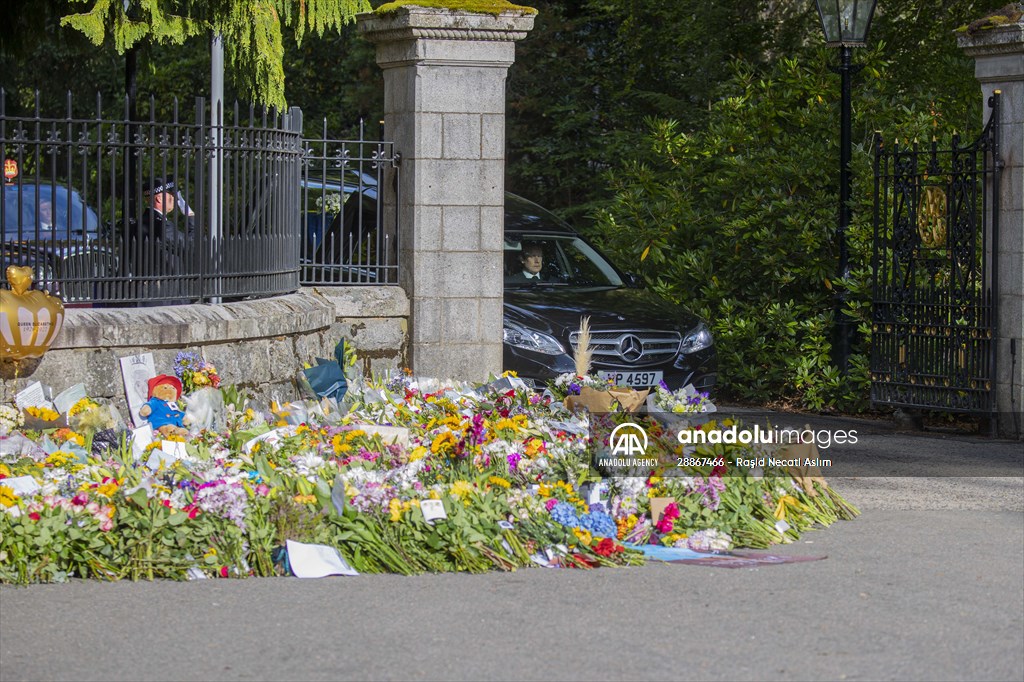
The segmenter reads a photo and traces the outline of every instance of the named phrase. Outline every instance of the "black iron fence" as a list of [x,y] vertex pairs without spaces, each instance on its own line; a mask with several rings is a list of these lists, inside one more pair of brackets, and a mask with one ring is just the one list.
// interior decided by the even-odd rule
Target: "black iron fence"
[[398,284],[397,216],[399,159],[391,142],[366,140],[361,126],[359,140],[336,140],[330,138],[324,121],[320,137],[305,139],[302,185],[302,269],[299,277],[303,285],[328,284]]
[[964,144],[955,135],[949,147],[883,144],[880,135],[875,142],[874,290],[871,362],[871,399],[875,404],[983,414],[994,412],[996,302],[998,277],[994,248],[998,241],[998,209],[999,170],[998,154],[999,94],[990,98],[991,117],[978,140]]
[[70,97],[63,117],[27,116],[8,115],[5,93],[0,89],[0,153],[5,165],[0,207],[3,233],[0,271],[13,264],[33,267],[37,287],[59,294],[70,305],[159,305],[263,297],[295,291],[301,283],[397,283],[397,223],[394,210],[397,164],[391,143],[363,140],[303,139],[301,111],[275,112],[235,106],[212,112],[202,97],[186,116],[175,105],[168,121],[131,121],[126,103],[122,116],[105,115],[98,98],[94,118],[74,118]]

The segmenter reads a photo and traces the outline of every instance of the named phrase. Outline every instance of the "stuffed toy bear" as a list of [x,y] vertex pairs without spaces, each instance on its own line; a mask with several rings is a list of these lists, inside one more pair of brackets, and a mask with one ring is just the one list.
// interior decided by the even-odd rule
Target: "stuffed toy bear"
[[181,397],[182,386],[180,380],[173,376],[160,374],[148,380],[148,401],[139,409],[139,414],[147,420],[154,430],[165,436],[171,436],[188,437],[188,431],[184,426],[184,419],[185,413],[177,407],[177,400]]

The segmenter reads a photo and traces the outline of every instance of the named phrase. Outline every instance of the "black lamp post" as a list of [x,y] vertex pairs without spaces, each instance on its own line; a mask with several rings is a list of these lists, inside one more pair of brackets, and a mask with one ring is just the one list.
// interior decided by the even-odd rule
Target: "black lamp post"
[[[851,219],[850,199],[851,191],[851,178],[850,163],[852,151],[851,134],[851,76],[863,67],[851,65],[852,47],[864,47],[877,0],[816,0],[827,45],[840,48],[840,65],[832,69],[841,75],[840,197],[837,236],[839,248],[839,261],[838,276],[844,279],[849,273],[848,254],[845,235]],[[842,311],[845,298],[845,290],[839,286],[835,310],[836,328],[835,341],[833,346],[836,363],[843,374],[847,373],[851,330],[851,325]]]

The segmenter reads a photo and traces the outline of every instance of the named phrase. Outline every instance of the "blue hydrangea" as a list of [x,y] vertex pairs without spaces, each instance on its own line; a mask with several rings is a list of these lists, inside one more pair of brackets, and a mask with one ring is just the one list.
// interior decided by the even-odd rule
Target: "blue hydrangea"
[[576,513],[574,506],[564,502],[560,502],[553,507],[550,513],[553,520],[562,525],[571,528],[575,528],[580,526],[580,520]]
[[606,513],[599,511],[593,511],[590,513],[582,516],[579,520],[582,527],[598,537],[615,537],[617,533],[617,527],[612,517]]

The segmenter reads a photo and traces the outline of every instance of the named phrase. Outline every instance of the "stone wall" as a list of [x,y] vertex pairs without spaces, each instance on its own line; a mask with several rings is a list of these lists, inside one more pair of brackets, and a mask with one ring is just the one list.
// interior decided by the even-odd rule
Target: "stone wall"
[[366,375],[406,367],[408,299],[400,287],[316,287],[281,297],[220,305],[167,306],[147,308],[68,309],[64,326],[50,350],[41,358],[24,360],[16,364],[9,360],[0,361],[4,403],[13,402],[14,393],[37,380],[57,391],[82,382],[90,396],[111,401],[127,415],[119,358],[152,351],[157,373],[172,373],[176,354],[183,350],[202,352],[217,368],[225,382],[243,386],[259,399],[296,397],[293,378],[304,362],[314,362],[317,357],[332,357],[335,345],[343,337],[355,347]]

